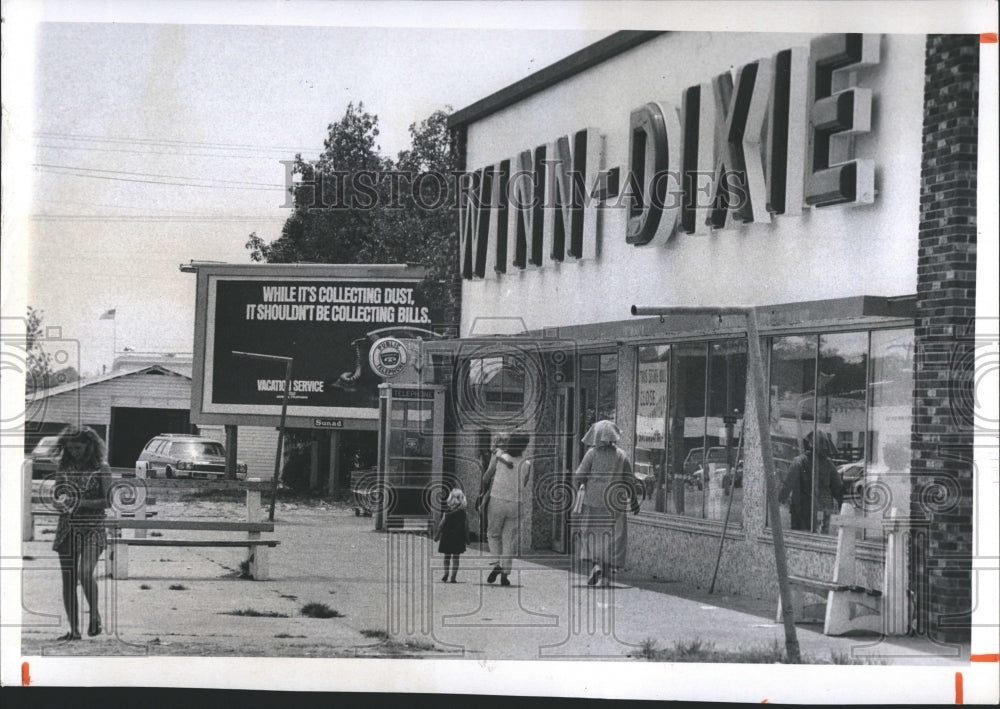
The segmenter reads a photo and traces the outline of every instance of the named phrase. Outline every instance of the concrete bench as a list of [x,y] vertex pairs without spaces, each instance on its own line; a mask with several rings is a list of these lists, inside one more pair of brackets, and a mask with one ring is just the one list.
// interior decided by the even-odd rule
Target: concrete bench
[[[795,622],[823,623],[825,635],[842,635],[854,632],[863,632],[891,635],[905,634],[907,630],[907,613],[905,601],[905,545],[901,538],[906,520],[899,519],[897,510],[893,509],[889,519],[858,517],[851,503],[844,503],[839,514],[831,518],[831,526],[838,528],[835,566],[832,580],[793,575],[787,577],[792,591],[793,615]],[[883,590],[864,587],[858,583],[856,544],[858,532],[869,530],[887,534]],[[779,623],[782,619],[782,605],[779,597],[777,617]]]
[[[128,548],[132,546],[151,547],[227,547],[248,549],[248,570],[250,577],[256,580],[266,580],[269,576],[269,560],[267,550],[276,546],[281,542],[271,539],[265,540],[260,538],[261,532],[273,532],[273,524],[268,522],[239,522],[171,520],[136,520],[116,519],[106,521],[105,525],[109,530],[109,550],[112,576],[119,580],[128,578]],[[246,537],[242,539],[225,538],[201,539],[153,538],[118,536],[124,530],[143,532],[153,530],[245,533]]]

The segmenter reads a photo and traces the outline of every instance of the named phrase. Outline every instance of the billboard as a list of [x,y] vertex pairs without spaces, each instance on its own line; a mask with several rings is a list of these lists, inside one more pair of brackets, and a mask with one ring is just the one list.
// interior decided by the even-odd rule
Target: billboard
[[441,329],[442,307],[421,297],[417,287],[425,274],[422,269],[404,266],[236,265],[198,265],[194,382],[192,390],[192,422],[265,425],[277,422],[285,394],[286,363],[247,355],[292,358],[287,417],[291,426],[315,426],[317,421],[346,428],[373,428],[377,420],[378,384],[400,373],[403,364],[415,364],[395,338],[430,338]]

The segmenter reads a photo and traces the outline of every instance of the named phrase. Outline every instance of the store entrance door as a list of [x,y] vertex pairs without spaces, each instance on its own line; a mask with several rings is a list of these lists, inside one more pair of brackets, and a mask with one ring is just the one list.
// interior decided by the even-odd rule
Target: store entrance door
[[575,448],[574,441],[576,427],[574,421],[574,387],[559,387],[556,394],[555,446],[556,450],[556,460],[553,473],[558,478],[555,489],[569,493],[566,498],[556,497],[566,504],[555,505],[552,520],[552,547],[554,551],[565,554],[568,550],[568,525],[569,507],[572,503],[572,475],[575,468],[574,452]]

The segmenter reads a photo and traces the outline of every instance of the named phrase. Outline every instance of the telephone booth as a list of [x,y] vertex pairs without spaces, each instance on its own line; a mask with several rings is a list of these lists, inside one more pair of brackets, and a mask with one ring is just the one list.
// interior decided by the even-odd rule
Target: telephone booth
[[380,501],[375,510],[375,527],[380,530],[427,530],[434,519],[441,514],[443,484],[443,424],[445,412],[445,386],[416,383],[383,383],[380,387],[379,426],[378,485]]

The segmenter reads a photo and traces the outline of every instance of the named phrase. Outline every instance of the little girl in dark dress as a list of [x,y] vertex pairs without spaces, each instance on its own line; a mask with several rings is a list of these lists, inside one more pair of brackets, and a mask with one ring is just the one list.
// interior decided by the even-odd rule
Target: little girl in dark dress
[[461,489],[454,488],[449,495],[445,503],[446,507],[443,518],[439,524],[434,538],[439,542],[438,551],[444,555],[444,574],[441,581],[455,583],[458,569],[460,556],[466,549],[468,535],[467,522],[467,498]]

